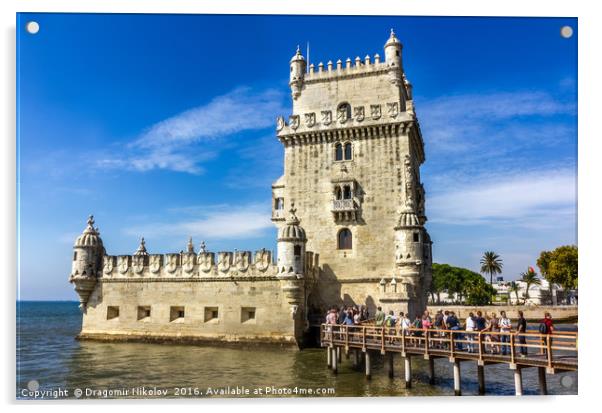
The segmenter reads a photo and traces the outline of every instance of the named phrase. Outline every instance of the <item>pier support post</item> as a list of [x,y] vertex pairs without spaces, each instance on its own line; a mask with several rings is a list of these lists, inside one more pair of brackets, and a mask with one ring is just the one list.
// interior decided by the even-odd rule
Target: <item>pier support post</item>
[[435,383],[435,377],[434,360],[433,358],[429,358],[428,362],[429,366],[429,384],[431,384],[431,385]]
[[332,366],[332,349],[331,347],[327,347],[327,364],[328,368],[331,368]]
[[334,374],[337,374],[338,372],[338,360],[339,362],[337,355],[339,348],[336,347],[332,349],[332,370]]
[[545,367],[538,367],[539,383],[540,395],[547,395],[547,386],[546,375],[546,371]]
[[367,379],[370,380],[371,378],[371,359],[370,354],[367,350],[365,353],[365,374]]
[[517,396],[522,396],[523,394],[522,371],[518,365],[514,371],[515,392],[516,397]]
[[460,362],[456,360],[456,361],[453,362],[453,366],[454,386],[454,393],[457,397],[461,395],[461,379]]
[[404,368],[405,384],[405,388],[407,389],[411,388],[411,359],[409,355],[405,355],[407,356],[404,359]]
[[339,347],[336,348],[337,353],[336,353],[338,361],[338,363],[341,363],[342,361],[342,355],[341,348]]
[[389,378],[394,378],[394,354],[393,352],[389,352],[388,359],[388,374]]
[[485,383],[484,366],[478,365],[477,364],[478,382],[478,394],[480,395],[484,395],[485,393]]

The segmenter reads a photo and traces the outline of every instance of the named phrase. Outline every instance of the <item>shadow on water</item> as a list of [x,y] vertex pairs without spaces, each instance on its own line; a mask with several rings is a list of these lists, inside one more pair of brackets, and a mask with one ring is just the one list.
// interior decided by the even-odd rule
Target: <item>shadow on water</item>
[[[308,349],[300,351],[285,348],[257,347],[244,349],[186,345],[81,341],[73,339],[81,327],[81,317],[76,303],[24,303],[18,304],[17,377],[17,397],[22,397],[21,392],[32,379],[40,383],[40,389],[67,388],[119,389],[143,386],[160,388],[197,387],[205,392],[208,387],[216,389],[243,386],[252,391],[256,388],[335,388],[335,396],[386,396],[453,395],[452,367],[446,360],[437,360],[435,366],[437,379],[435,385],[428,385],[428,362],[417,358],[413,360],[413,386],[409,391],[404,388],[402,359],[395,357],[395,378],[389,379],[381,357],[374,357],[372,380],[366,380],[361,370],[353,370],[351,360],[344,357],[337,376],[326,368],[326,355],[323,349]],[[514,394],[512,371],[501,365],[492,365],[485,368],[488,395]],[[549,394],[577,394],[577,373],[564,373],[548,377]],[[471,362],[462,363],[462,394],[477,394],[476,364]],[[525,369],[523,375],[525,394],[538,394],[537,369]],[[561,378],[568,375],[570,379],[561,384]]]

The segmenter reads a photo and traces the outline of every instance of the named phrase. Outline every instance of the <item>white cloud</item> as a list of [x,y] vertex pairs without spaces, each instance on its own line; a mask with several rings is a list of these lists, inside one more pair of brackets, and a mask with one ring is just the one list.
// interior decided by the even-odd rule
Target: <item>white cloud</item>
[[266,209],[266,204],[231,205],[225,204],[223,205],[199,206],[181,208],[169,211],[178,215],[178,220],[168,222],[163,220],[126,229],[125,233],[129,235],[152,237],[173,236],[182,239],[192,235],[195,239],[214,240],[240,239],[256,237],[264,234],[266,230],[274,227],[270,216],[269,205]]
[[[488,153],[499,148],[497,143],[503,142],[507,151],[535,142],[540,145],[553,145],[558,143],[560,139],[566,139],[576,135],[576,131],[555,120],[554,115],[576,115],[575,103],[568,103],[542,91],[516,91],[478,94],[467,94],[446,96],[422,102],[418,106],[423,132],[429,152],[454,153]],[[545,119],[545,124],[538,122],[523,122],[526,120]]]
[[284,94],[280,91],[270,89],[256,92],[248,88],[238,88],[226,94],[213,98],[209,103],[190,109],[152,125],[132,142],[125,146],[125,155],[121,157],[107,156],[97,161],[97,166],[102,168],[135,170],[143,172],[155,169],[161,169],[198,174],[202,172],[202,168],[199,164],[216,156],[221,146],[207,141],[245,131],[264,129],[274,125],[276,115],[285,112],[283,104]]
[[492,177],[487,180],[479,179],[475,185],[462,184],[458,186],[449,186],[444,191],[436,193],[427,199],[430,222],[463,225],[473,225],[482,224],[525,227],[530,228],[574,227],[576,220],[576,174],[574,169],[556,169],[558,170],[526,171],[522,173]]

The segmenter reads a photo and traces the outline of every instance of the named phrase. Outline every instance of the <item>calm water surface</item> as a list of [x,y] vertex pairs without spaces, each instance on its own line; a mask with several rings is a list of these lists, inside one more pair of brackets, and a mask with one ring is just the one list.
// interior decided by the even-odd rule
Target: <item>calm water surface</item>
[[[208,388],[218,391],[246,388],[251,394],[229,397],[252,397],[256,389],[274,388],[289,391],[311,389],[315,391],[332,391],[331,396],[405,396],[453,395],[453,377],[451,364],[445,360],[436,360],[435,369],[437,380],[435,385],[428,385],[427,361],[413,358],[413,387],[410,391],[403,388],[403,361],[396,357],[394,379],[389,379],[382,360],[376,359],[371,381],[366,380],[362,373],[352,369],[350,360],[344,359],[338,375],[334,376],[326,366],[326,352],[321,349],[310,349],[299,351],[275,347],[232,348],[163,344],[82,342],[73,339],[81,328],[81,316],[76,302],[19,302],[17,306],[17,398],[31,398],[25,389],[35,389],[38,382],[40,391],[47,390],[68,389],[70,399],[75,389],[103,391],[126,391],[130,394],[106,394],[108,398],[135,397],[147,398],[151,395],[133,394],[132,388],[160,389],[168,392],[167,397],[178,397],[176,387],[193,397],[214,397],[207,394]],[[514,395],[513,372],[502,365],[492,365],[485,368],[487,395]],[[577,373],[563,373],[548,376],[548,390],[550,394],[577,394]],[[464,395],[477,395],[476,363],[462,363],[462,391]],[[523,374],[524,394],[538,394],[537,369],[524,369]],[[106,397],[102,393],[89,396],[89,398]],[[563,329],[576,329],[571,324]],[[195,396],[195,388],[201,394]]]

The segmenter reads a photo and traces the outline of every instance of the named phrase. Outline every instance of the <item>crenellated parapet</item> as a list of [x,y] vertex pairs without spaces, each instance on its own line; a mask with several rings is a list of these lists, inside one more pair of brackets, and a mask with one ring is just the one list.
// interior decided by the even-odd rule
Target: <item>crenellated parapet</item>
[[192,252],[187,252],[160,254],[104,256],[103,263],[102,278],[106,279],[125,278],[186,278],[229,277],[235,276],[244,277],[257,277],[276,276],[277,268],[273,261],[271,251],[264,249],[253,252],[249,251],[229,251],[213,252],[203,251],[198,253]]

